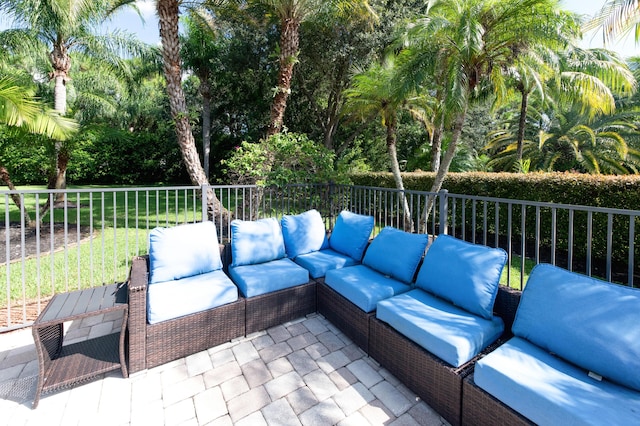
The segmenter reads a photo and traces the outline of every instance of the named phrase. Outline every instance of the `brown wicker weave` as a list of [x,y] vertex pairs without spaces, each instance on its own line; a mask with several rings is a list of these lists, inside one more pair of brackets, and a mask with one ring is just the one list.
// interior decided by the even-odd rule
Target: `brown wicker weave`
[[507,335],[510,335],[512,326],[515,319],[516,312],[519,304],[522,292],[505,286],[500,286],[496,298],[494,306],[494,311],[496,315],[502,318],[505,324],[505,331]]
[[246,298],[246,334],[248,334],[266,329],[307,315],[316,312],[316,282],[312,280],[309,283],[257,296]]
[[472,364],[468,363],[459,368],[453,368],[399,333],[390,326],[374,317],[369,324],[371,328],[369,350],[369,355],[389,371],[449,422],[453,425],[459,425],[461,420],[462,379],[472,371]]
[[[71,387],[97,378],[100,374],[120,369],[124,378],[128,377],[125,354],[125,331],[128,307],[126,289],[116,284],[57,294],[52,298],[33,324],[32,329],[38,360],[39,369],[38,382],[32,408],[37,408],[41,394]],[[86,340],[78,343],[64,345],[64,328],[63,323],[115,312],[122,312],[123,320],[120,332]]]
[[148,256],[133,257],[130,277],[129,294],[129,371],[133,373],[159,365],[212,347],[231,340],[237,337],[245,335],[245,300],[241,295],[237,301],[211,309],[155,324],[148,324],[146,318],[146,307],[148,276]]
[[506,426],[533,425],[530,421],[475,385],[473,381],[473,373],[463,381],[463,390],[462,425],[485,426],[497,426],[501,425]]
[[327,285],[320,279],[318,283],[318,312],[320,313],[362,349],[369,354],[369,321],[376,313],[366,313]]
[[[461,424],[462,412],[462,382],[465,377],[472,373],[476,358],[457,368],[451,366],[407,338],[385,323],[374,317],[370,319],[369,350],[369,355],[387,369],[453,425]],[[501,302],[495,304],[496,313],[504,318],[505,323],[512,323],[521,293],[500,286],[497,299]],[[489,353],[505,340],[501,339],[485,350],[483,354]],[[505,336],[510,335],[510,326],[505,332]]]

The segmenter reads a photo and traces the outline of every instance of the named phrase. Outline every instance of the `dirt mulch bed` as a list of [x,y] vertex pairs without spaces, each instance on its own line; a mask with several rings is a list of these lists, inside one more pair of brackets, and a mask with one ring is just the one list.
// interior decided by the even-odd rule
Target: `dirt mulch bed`
[[[0,223],[0,257],[6,264],[7,258],[6,254],[7,242],[7,232],[9,232],[9,261],[11,262],[22,259],[23,251],[25,258],[35,256],[38,252],[38,237],[36,229],[24,228],[18,223],[11,222],[8,229],[3,223]],[[67,231],[65,237],[65,228],[63,223],[55,223],[52,236],[50,224],[44,224],[40,227],[39,238],[40,254],[48,254],[51,250],[51,243],[53,238],[53,250],[55,251],[64,247],[66,242],[67,246],[77,243],[90,235],[90,226],[80,226],[80,235],[78,239],[78,228],[76,224],[67,223]]]
[[45,308],[51,297],[47,297],[42,299],[39,307],[37,302],[28,302],[24,308],[26,311],[26,316],[21,304],[12,306],[11,309],[11,322],[8,321],[8,308],[0,308],[0,329],[6,327],[10,328],[35,321],[41,311]]

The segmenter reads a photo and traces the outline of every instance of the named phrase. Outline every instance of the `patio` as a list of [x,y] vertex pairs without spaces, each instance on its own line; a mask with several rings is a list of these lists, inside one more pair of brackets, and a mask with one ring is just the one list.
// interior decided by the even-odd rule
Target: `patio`
[[[3,423],[12,425],[33,424],[47,424],[174,425],[186,424],[193,425],[274,425],[279,424],[326,425],[330,424],[349,425],[383,424],[402,425],[444,425],[446,421],[341,333],[320,314],[312,315],[290,322],[133,375],[127,379],[122,378],[120,372],[108,373],[104,378],[68,390],[44,395],[37,409],[32,411],[31,405],[35,392],[38,369],[34,344],[30,328],[0,334],[0,409]],[[101,324],[94,318],[65,324],[66,342],[70,343],[112,332],[120,327],[121,317],[103,319]]]

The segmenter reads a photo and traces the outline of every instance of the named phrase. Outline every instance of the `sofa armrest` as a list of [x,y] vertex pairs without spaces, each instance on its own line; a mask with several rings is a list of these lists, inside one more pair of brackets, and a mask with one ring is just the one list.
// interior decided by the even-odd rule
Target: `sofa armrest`
[[148,268],[148,256],[135,256],[132,261],[130,272],[128,289],[129,293],[128,339],[129,339],[128,349],[129,355],[129,371],[131,374],[146,369],[146,347],[147,307],[147,290],[149,273]]
[[502,318],[505,324],[505,333],[511,334],[511,328],[515,319],[516,311],[520,302],[522,291],[500,285],[498,291],[494,306],[494,311],[496,315]]

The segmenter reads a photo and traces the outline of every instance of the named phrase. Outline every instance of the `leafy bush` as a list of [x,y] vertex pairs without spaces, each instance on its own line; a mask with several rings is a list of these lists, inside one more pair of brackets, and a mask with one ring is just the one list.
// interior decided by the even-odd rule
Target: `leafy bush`
[[332,181],[338,183],[347,183],[348,179],[345,174],[337,172],[334,167],[335,154],[321,145],[311,140],[304,134],[282,132],[258,143],[244,142],[233,150],[230,157],[221,162],[229,183],[242,185],[255,184],[262,186],[276,186],[280,187],[289,184],[324,183]]

